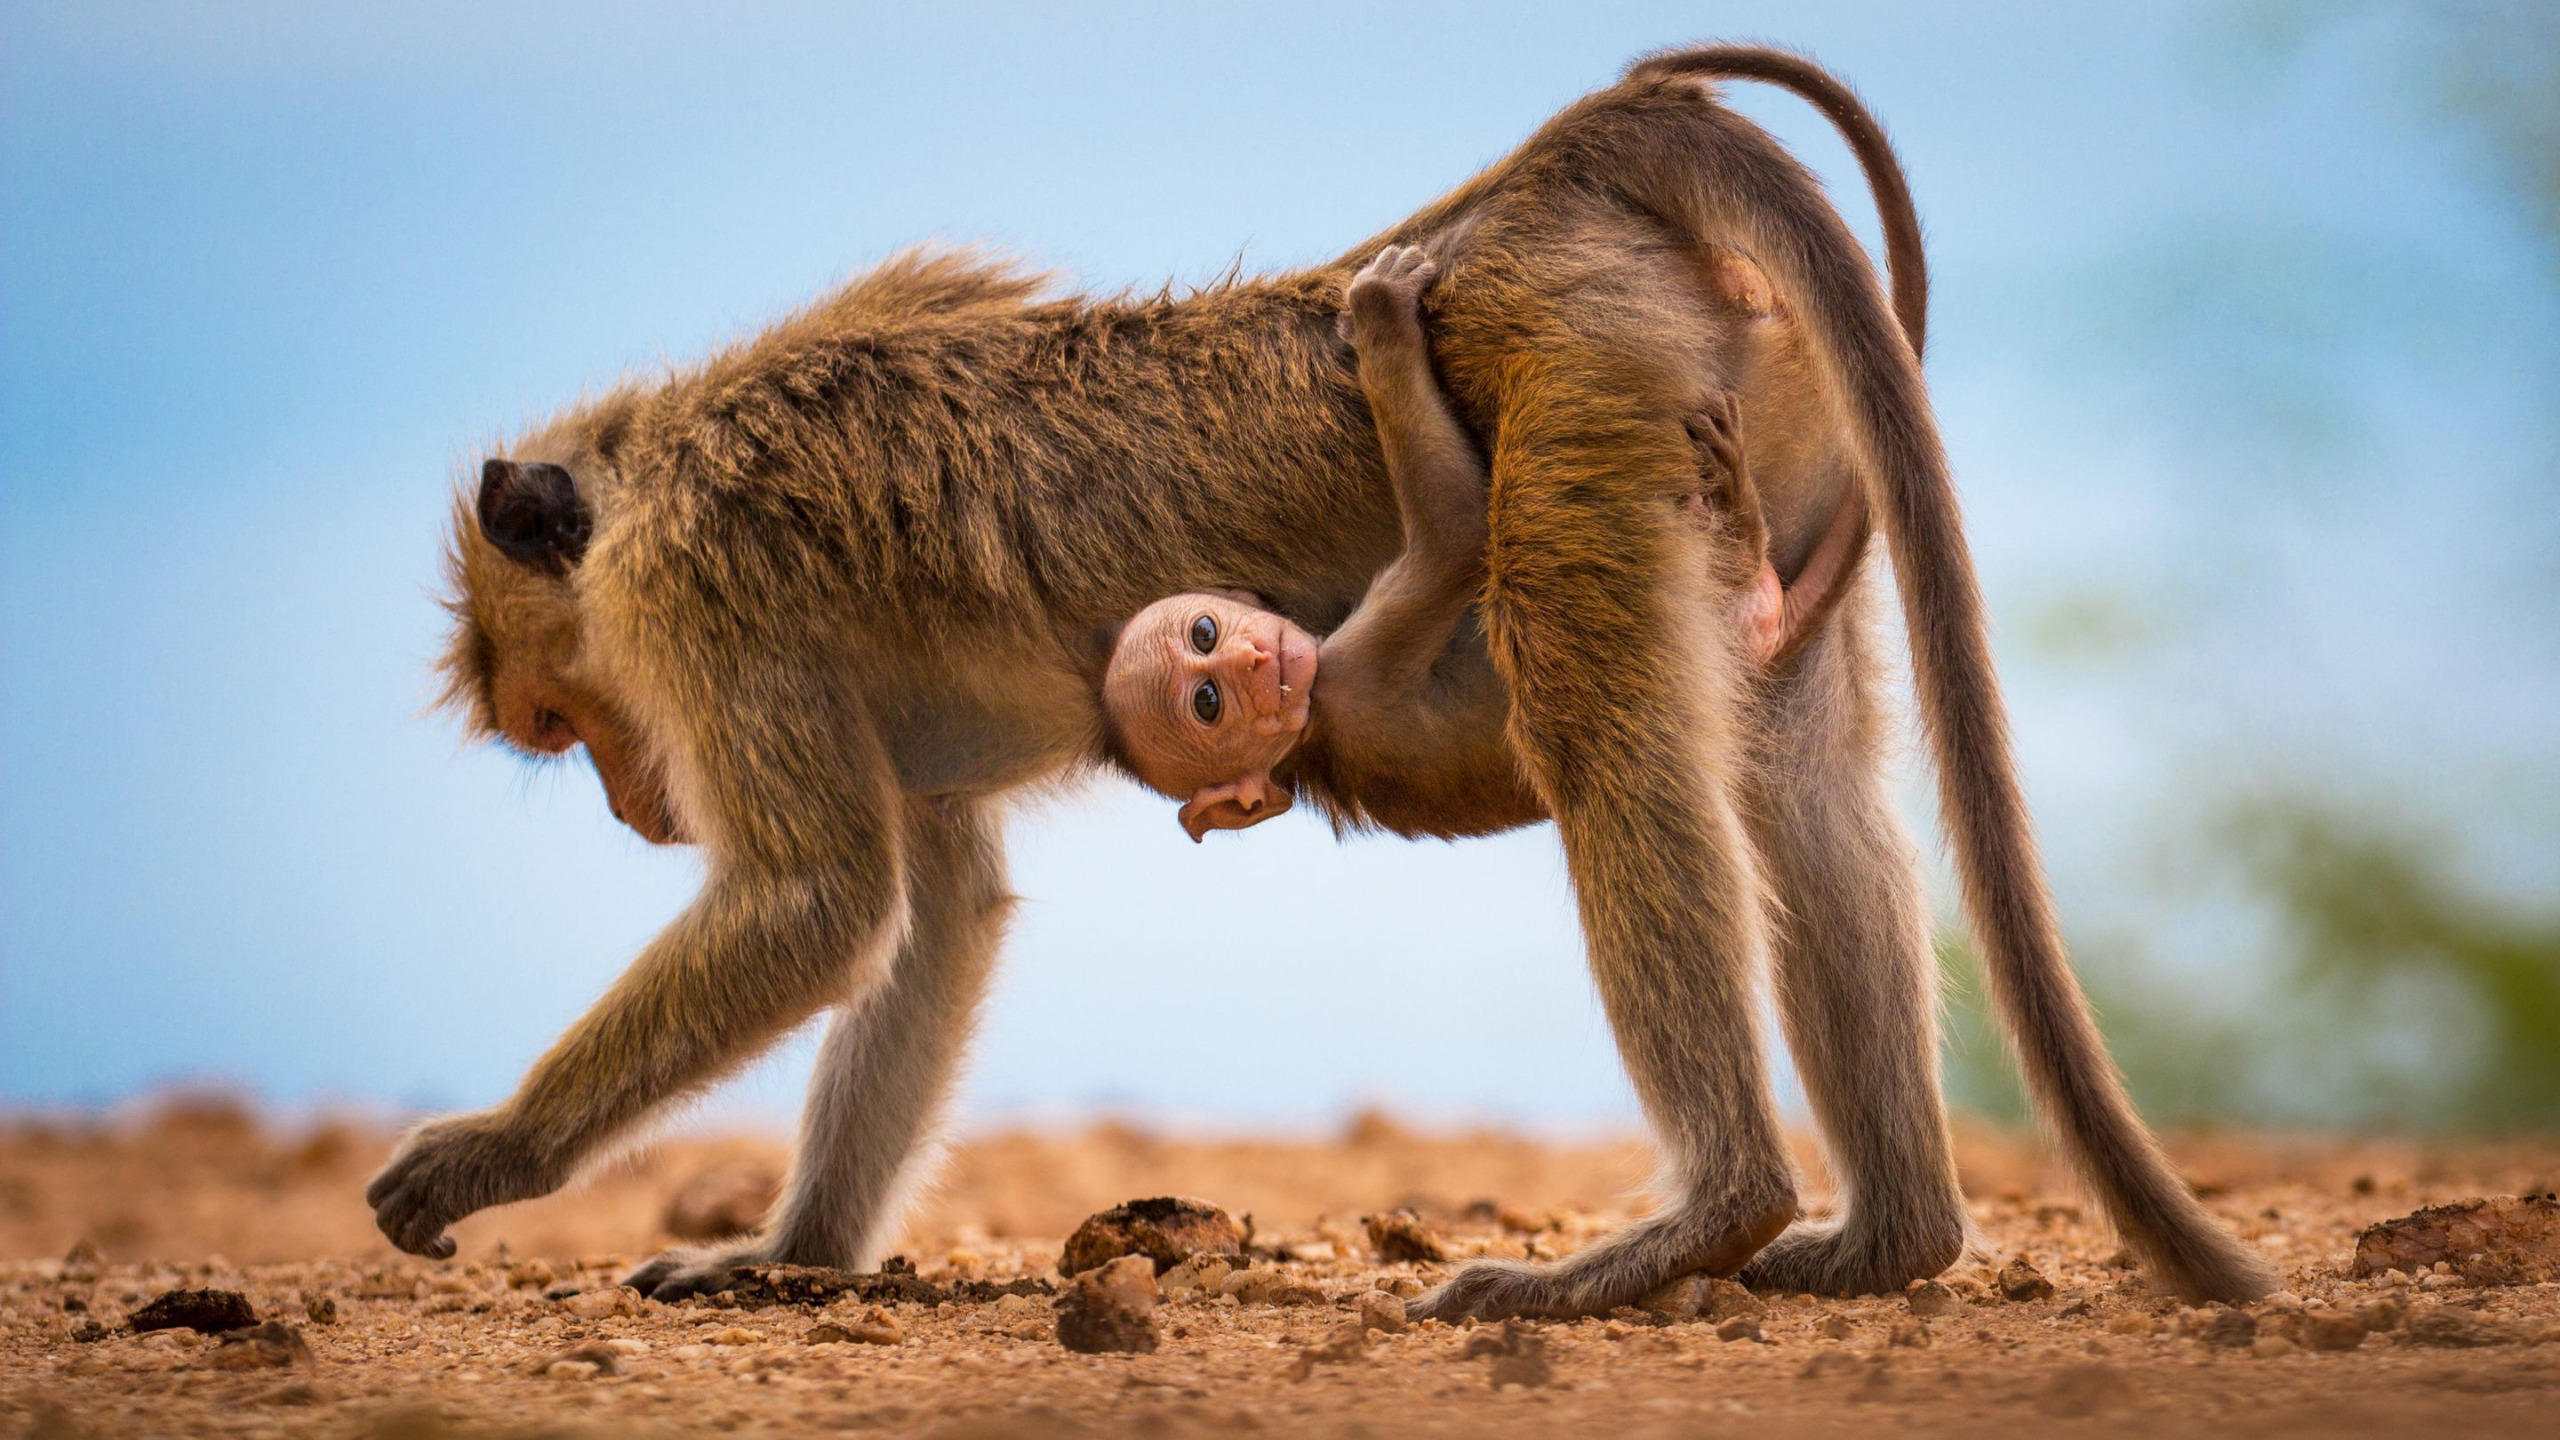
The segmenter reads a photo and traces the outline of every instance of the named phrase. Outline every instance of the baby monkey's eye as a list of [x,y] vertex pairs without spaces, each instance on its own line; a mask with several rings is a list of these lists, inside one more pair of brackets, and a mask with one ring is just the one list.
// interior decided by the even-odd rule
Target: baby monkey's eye
[[1192,708],[1195,715],[1204,725],[1216,725],[1222,710],[1222,700],[1217,686],[1214,681],[1203,680],[1195,689],[1192,698]]
[[1218,627],[1213,617],[1203,613],[1192,621],[1189,630],[1189,640],[1192,648],[1199,654],[1208,655],[1215,650],[1218,640]]

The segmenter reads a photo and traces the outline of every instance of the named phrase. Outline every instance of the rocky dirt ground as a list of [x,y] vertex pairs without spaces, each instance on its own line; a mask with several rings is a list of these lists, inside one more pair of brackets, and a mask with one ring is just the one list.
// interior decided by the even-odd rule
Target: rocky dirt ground
[[[1961,1155],[1980,1246],[1934,1290],[1849,1301],[1694,1285],[1611,1318],[1508,1329],[1404,1324],[1396,1301],[1466,1255],[1560,1255],[1631,1213],[1646,1157],[1638,1144],[1558,1145],[1499,1135],[1418,1135],[1371,1116],[1330,1141],[1189,1141],[1107,1126],[1071,1135],[999,1134],[961,1145],[907,1232],[912,1275],[781,1277],[795,1304],[747,1284],[730,1305],[643,1303],[613,1282],[677,1230],[710,1230],[752,1211],[781,1147],[750,1138],[667,1141],[569,1195],[481,1216],[457,1230],[458,1259],[434,1265],[388,1251],[358,1199],[388,1137],[344,1125],[276,1131],[233,1107],[197,1102],[116,1124],[0,1121],[0,1436],[284,1435],[394,1437],[690,1434],[1664,1436],[1892,1430],[1914,1433],[2560,1434],[2560,1227],[2472,1233],[2437,1273],[2426,1236],[2401,1237],[2401,1259],[2425,1273],[2353,1274],[2360,1231],[2435,1203],[2546,1192],[2560,1182],[2560,1142],[2480,1146],[2222,1139],[2177,1147],[2211,1206],[2283,1264],[2288,1292],[2244,1311],[2191,1311],[2147,1288],[2041,1150],[2017,1137],[1968,1135]],[[1156,1344],[1150,1353],[1077,1354],[1060,1343],[1057,1263],[1083,1219],[1120,1201],[1166,1194],[1203,1197],[1251,1226],[1249,1264],[1193,1262],[1150,1281],[1146,1261],[1095,1272],[1078,1337]],[[147,1329],[158,1297],[177,1289],[236,1292],[262,1329]]]

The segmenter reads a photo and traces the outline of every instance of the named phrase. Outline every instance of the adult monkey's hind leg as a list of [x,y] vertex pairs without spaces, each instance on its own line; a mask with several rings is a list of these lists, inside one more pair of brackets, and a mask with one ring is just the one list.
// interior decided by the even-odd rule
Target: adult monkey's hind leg
[[1770,945],[1786,1032],[1840,1189],[1840,1214],[1795,1225],[1752,1260],[1742,1277],[1757,1287],[1830,1294],[1891,1292],[1952,1265],[1965,1243],[1965,1214],[1951,1156],[1935,1044],[1936,971],[1914,847],[1897,820],[1882,779],[1882,731],[1860,597],[1853,594],[1836,618],[1760,700],[1765,749],[1750,772],[1749,822],[1773,893]]
[[1750,851],[1728,792],[1735,748],[1734,658],[1697,618],[1710,612],[1704,537],[1679,514],[1678,498],[1696,485],[1694,453],[1676,414],[1645,414],[1629,376],[1577,372],[1550,358],[1539,373],[1514,373],[1506,384],[1493,471],[1488,621],[1495,655],[1514,689],[1513,741],[1558,824],[1598,988],[1631,1079],[1658,1138],[1664,1208],[1557,1263],[1477,1262],[1414,1304],[1423,1317],[1601,1314],[1691,1272],[1731,1273],[1794,1218],[1795,1192],[1762,1057],[1750,976],[1762,905]]
[[908,797],[903,808],[910,925],[885,985],[837,1010],[814,1069],[797,1156],[781,1204],[761,1235],[727,1246],[666,1251],[634,1272],[628,1283],[659,1300],[722,1290],[738,1264],[779,1263],[870,1269],[895,1235],[902,1199],[931,1160],[931,1138],[993,967],[1014,899],[1007,881],[997,820],[983,802]]

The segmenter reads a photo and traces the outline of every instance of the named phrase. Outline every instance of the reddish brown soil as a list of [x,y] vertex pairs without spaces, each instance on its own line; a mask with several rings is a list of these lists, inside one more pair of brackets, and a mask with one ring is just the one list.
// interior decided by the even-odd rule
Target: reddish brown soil
[[[1957,1297],[1916,1348],[1907,1300],[1767,1296],[1758,1339],[1720,1339],[1715,1321],[1619,1319],[1540,1327],[1552,1382],[1495,1390],[1467,1332],[1427,1325],[1301,1358],[1340,1335],[1360,1293],[1397,1278],[1427,1282],[1445,1266],[1377,1263],[1360,1217],[1400,1204],[1417,1209],[1454,1254],[1561,1254],[1628,1214],[1646,1157],[1637,1144],[1562,1146],[1499,1135],[1421,1137],[1372,1119],[1333,1142],[1184,1141],[1108,1126],[1073,1135],[995,1135],[959,1147],[903,1247],[927,1280],[1049,1275],[1064,1239],[1087,1214],[1138,1196],[1188,1193],[1253,1216],[1257,1241],[1295,1253],[1280,1269],[1328,1303],[1284,1307],[1186,1298],[1160,1307],[1161,1349],[1138,1357],[1071,1355],[1054,1340],[1047,1302],[889,1306],[901,1344],[807,1343],[817,1326],[876,1334],[869,1307],[732,1309],[545,1299],[548,1287],[602,1287],[661,1244],[669,1199],[710,1167],[780,1163],[778,1145],[749,1139],[673,1140],[572,1194],[479,1217],[460,1228],[461,1256],[441,1265],[392,1254],[358,1199],[387,1138],[343,1127],[276,1135],[238,1111],[195,1105],[135,1125],[0,1125],[0,1435],[276,1434],[325,1436],[802,1434],[1329,1434],[1697,1436],[1876,1429],[1921,1433],[2560,1434],[2560,1287],[2349,1277],[2357,1230],[2418,1206],[2560,1184],[2560,1142],[2490,1146],[2222,1139],[2179,1147],[2213,1207],[2282,1263],[2291,1296],[2254,1308],[2262,1336],[2289,1329],[2288,1307],[2349,1312],[2392,1297],[2421,1319],[2334,1354],[2282,1342],[2226,1347],[2188,1334],[2207,1322],[2108,1262],[2116,1246],[2035,1146],[2003,1136],[1970,1135],[1962,1150],[1981,1248],[1945,1278]],[[129,1334],[124,1318],[164,1290],[233,1289],[302,1335],[227,1346],[184,1330]],[[2002,1300],[1996,1272],[2023,1253],[2057,1290],[2047,1299]],[[2491,1341],[2473,1349],[2420,1342],[2449,1336]]]

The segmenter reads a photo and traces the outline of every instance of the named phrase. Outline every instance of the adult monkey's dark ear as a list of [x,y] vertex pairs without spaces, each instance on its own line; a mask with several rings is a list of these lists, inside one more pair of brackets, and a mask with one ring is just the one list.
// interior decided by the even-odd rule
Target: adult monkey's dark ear
[[485,461],[475,514],[485,539],[510,558],[556,575],[564,574],[582,558],[591,536],[592,519],[567,469],[547,463],[520,463],[496,457]]

